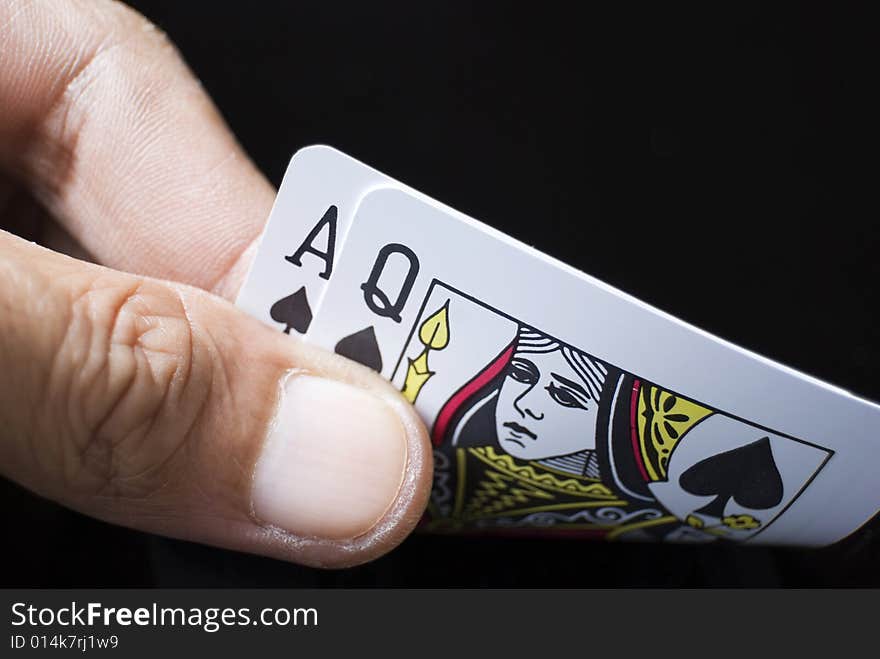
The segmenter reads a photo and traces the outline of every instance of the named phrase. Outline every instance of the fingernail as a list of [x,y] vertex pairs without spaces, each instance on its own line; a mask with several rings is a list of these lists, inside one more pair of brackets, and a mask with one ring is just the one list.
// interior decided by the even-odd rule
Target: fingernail
[[331,539],[349,539],[372,529],[396,499],[404,476],[407,454],[404,424],[390,406],[373,394],[346,384],[313,376],[293,375],[285,381],[277,415],[255,467],[252,495],[253,513],[263,522],[277,526],[297,535]]

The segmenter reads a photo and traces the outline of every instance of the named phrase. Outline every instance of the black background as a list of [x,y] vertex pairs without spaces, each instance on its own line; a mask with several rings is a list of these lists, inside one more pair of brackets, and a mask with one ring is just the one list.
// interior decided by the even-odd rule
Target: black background
[[[573,12],[568,4],[331,2],[187,2],[144,0],[132,3],[171,35],[255,161],[277,186],[292,152],[313,142],[332,145],[400,180],[705,330],[873,399],[879,399],[880,331],[875,323],[878,238],[873,149],[865,140],[875,122],[868,105],[876,80],[871,20],[824,5],[820,10],[733,6],[713,11],[623,8],[618,13]],[[880,540],[870,528],[829,549],[703,548],[557,541],[414,536],[388,556],[368,566],[341,572],[322,572],[114,528],[36,499],[8,483],[0,482],[4,585],[83,586],[506,585],[587,586],[880,585]]]

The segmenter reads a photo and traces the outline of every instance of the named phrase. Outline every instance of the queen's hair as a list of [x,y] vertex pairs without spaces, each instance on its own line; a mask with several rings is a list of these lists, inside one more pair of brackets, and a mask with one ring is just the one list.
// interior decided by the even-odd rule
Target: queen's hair
[[548,353],[559,350],[562,354],[566,361],[584,382],[594,400],[598,401],[608,372],[606,367],[603,363],[584,352],[549,337],[529,327],[520,325],[517,338],[514,355],[525,354]]

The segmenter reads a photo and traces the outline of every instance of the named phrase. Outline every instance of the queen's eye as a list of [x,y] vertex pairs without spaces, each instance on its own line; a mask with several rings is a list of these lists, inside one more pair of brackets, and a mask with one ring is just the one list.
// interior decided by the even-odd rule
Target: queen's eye
[[586,403],[580,399],[577,395],[567,388],[551,383],[545,388],[553,400],[562,406],[572,408],[587,409]]
[[534,384],[539,379],[539,373],[537,367],[531,362],[525,359],[515,358],[510,363],[508,369],[508,375],[516,381],[526,384]]

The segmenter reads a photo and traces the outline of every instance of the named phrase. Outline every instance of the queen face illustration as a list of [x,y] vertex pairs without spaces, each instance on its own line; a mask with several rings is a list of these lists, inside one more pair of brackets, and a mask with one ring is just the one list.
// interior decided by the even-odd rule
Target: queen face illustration
[[604,365],[589,356],[531,330],[521,329],[514,353],[509,362],[498,395],[495,418],[498,445],[516,458],[538,460],[595,449],[596,426],[598,411],[598,403],[606,372]]

